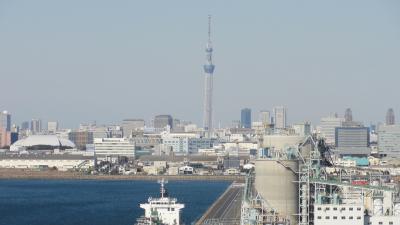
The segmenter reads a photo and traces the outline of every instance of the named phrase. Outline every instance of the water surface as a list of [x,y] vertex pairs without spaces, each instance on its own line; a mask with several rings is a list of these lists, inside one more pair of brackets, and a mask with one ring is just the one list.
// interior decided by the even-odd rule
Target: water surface
[[[159,184],[154,181],[110,181],[88,180],[0,180],[0,225],[11,225],[133,225],[137,217],[144,215],[144,211],[139,207],[139,203],[145,203],[149,196],[159,197]],[[178,198],[178,202],[186,204],[182,214],[182,219],[186,224],[190,224],[201,216],[206,210],[225,190],[229,186],[230,182],[184,181],[170,181],[167,186],[170,196]]]

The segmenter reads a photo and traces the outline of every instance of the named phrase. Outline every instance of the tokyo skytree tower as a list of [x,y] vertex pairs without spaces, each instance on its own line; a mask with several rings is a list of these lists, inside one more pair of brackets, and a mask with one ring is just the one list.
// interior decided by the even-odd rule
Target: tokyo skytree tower
[[204,101],[203,124],[204,129],[207,137],[211,137],[213,129],[212,108],[213,81],[213,72],[215,68],[215,65],[213,65],[212,60],[212,53],[213,51],[211,39],[211,17],[209,14],[208,19],[208,40],[205,51],[206,51],[206,62],[204,66],[205,78]]

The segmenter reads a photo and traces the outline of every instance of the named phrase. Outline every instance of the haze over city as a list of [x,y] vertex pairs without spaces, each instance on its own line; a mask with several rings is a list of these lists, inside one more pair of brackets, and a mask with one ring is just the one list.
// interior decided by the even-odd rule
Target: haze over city
[[400,3],[396,1],[337,1],[333,2],[309,1],[296,2],[270,1],[203,1],[195,2],[173,1],[117,1],[75,1],[57,2],[41,1],[0,1],[0,68],[1,82],[0,109],[11,111],[15,124],[34,118],[60,121],[61,127],[76,127],[81,123],[95,120],[101,123],[118,122],[125,118],[142,118],[149,120],[158,114],[170,114],[178,118],[202,124],[205,48],[207,37],[207,14],[213,15],[212,35],[214,51],[213,60],[216,67],[214,74],[214,127],[220,122],[224,125],[240,118],[240,108],[249,107],[255,113],[263,109],[272,110],[272,106],[283,105],[288,109],[288,122],[298,122],[306,120],[315,122],[332,112],[344,113],[345,108],[351,107],[354,118],[365,123],[383,121],[387,108],[393,108],[399,115],[400,104],[398,97],[400,45]]

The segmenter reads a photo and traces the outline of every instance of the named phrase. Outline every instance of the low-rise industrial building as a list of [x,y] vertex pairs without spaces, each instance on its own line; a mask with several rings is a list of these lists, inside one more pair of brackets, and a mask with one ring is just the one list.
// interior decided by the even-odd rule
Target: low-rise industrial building
[[209,148],[212,147],[212,139],[207,138],[185,137],[186,136],[173,137],[167,136],[169,137],[163,137],[163,145],[168,148],[168,147],[172,149],[173,152],[178,153],[186,154],[191,153],[197,153],[199,149]]
[[23,155],[0,155],[0,168],[6,168],[29,169],[43,169],[52,168],[56,169],[60,171],[65,171],[73,169],[78,169],[76,170],[93,168],[95,165],[95,161],[94,157],[88,156],[74,155],[64,154],[60,155],[56,154],[42,154],[38,155],[34,154],[25,154]]

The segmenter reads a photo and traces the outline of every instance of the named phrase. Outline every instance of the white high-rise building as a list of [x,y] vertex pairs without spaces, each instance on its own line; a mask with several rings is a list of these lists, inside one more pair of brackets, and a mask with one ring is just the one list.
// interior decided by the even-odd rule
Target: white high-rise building
[[128,139],[120,138],[97,138],[95,139],[94,140],[94,146],[96,157],[101,160],[104,159],[108,157],[114,157],[123,156],[131,158],[135,158],[135,146],[134,142]]
[[287,118],[286,112],[286,108],[282,106],[276,106],[278,107],[274,107],[274,116],[275,128],[281,129],[286,128]]
[[335,144],[335,132],[337,127],[341,127],[344,121],[344,118],[339,117],[338,118],[337,115],[333,116],[321,118],[319,129],[321,137],[325,138],[325,142],[328,144],[333,145]]
[[378,148],[379,154],[384,155],[391,157],[400,157],[400,125],[380,125],[378,128]]
[[270,111],[264,110],[263,110],[259,112],[259,121],[263,123],[261,124],[270,124],[271,122],[271,118]]
[[30,129],[33,134],[37,134],[41,132],[42,130],[42,121],[39,119],[32,119],[31,122]]
[[49,121],[47,124],[47,131],[52,134],[55,134],[58,130],[58,122],[53,121]]
[[11,114],[7,111],[2,111],[4,112],[0,112],[0,129],[5,129],[5,131],[11,131]]

